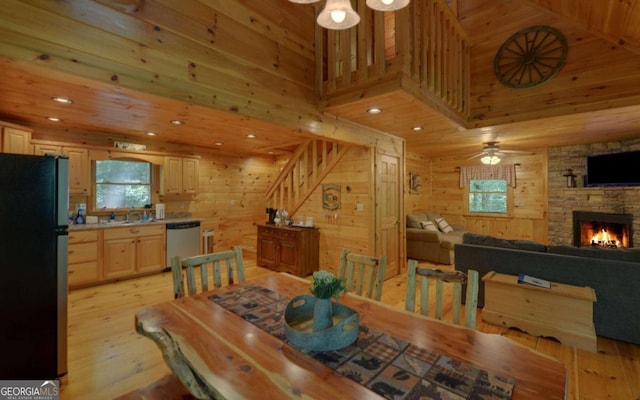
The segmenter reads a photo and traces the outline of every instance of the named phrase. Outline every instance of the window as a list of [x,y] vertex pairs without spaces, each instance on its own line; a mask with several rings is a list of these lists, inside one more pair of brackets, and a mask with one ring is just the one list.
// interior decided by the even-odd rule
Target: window
[[496,179],[487,179],[485,180],[471,180],[469,184],[468,203],[468,211],[471,213],[496,214],[502,214],[507,215],[509,210],[508,204],[509,196],[509,187],[506,180]]
[[96,208],[121,208],[142,207],[146,204],[151,204],[151,164],[143,161],[103,160],[101,161],[96,161],[95,167],[96,197]]

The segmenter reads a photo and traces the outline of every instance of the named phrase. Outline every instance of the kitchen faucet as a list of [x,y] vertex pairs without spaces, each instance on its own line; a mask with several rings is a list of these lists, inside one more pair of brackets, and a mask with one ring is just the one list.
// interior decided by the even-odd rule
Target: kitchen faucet
[[141,217],[139,212],[127,212],[126,217],[126,222],[134,222],[134,217],[137,217],[137,219],[135,220],[140,221],[141,219]]

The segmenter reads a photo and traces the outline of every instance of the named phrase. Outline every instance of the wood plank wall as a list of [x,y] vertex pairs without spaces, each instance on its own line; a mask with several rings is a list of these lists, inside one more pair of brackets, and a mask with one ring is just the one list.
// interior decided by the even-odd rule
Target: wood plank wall
[[[325,184],[331,183],[340,185],[340,208],[336,210],[325,210],[322,206],[322,185],[318,187],[297,214],[314,217],[314,223],[320,230],[320,267],[337,273],[342,249],[347,248],[355,253],[370,254],[374,252],[373,221],[373,178],[371,174],[372,150],[354,147],[347,152],[342,160],[324,180]],[[363,203],[364,211],[357,211],[357,203]]]
[[445,158],[431,160],[431,208],[438,211],[451,223],[464,225],[466,230],[477,233],[487,234],[510,239],[521,239],[532,240],[547,243],[548,239],[547,202],[547,149],[538,149],[533,155],[509,157],[503,160],[504,163],[520,163],[516,170],[517,187],[513,190],[514,206],[512,218],[482,217],[465,215],[465,190],[459,187],[459,173],[455,167],[466,165],[479,165],[479,160],[468,161],[463,159]]
[[[189,213],[192,217],[202,219],[202,229],[214,229],[214,250],[224,250],[238,244],[250,244],[256,241],[256,224],[266,222],[265,203],[265,194],[270,184],[276,179],[281,168],[286,162],[286,158],[255,157],[227,154],[206,149],[181,147],[166,144],[161,148],[149,140],[148,149],[154,151],[173,151],[177,154],[186,153],[199,156],[199,194],[193,198],[186,196],[164,196],[162,200],[166,205],[166,213]],[[373,158],[371,149],[353,146],[323,182],[337,184],[341,186],[341,207],[335,211],[325,211],[322,206],[322,186],[318,187],[296,215],[313,217],[315,224],[320,230],[320,268],[337,272],[341,250],[345,248],[365,254],[373,253],[375,249],[373,212],[374,198]],[[113,135],[93,134],[79,138],[62,131],[39,131],[34,133],[34,138],[39,140],[56,141],[81,145],[112,147]],[[395,149],[397,142],[377,142],[382,148]],[[86,202],[87,198],[77,197],[73,201]],[[357,203],[363,204],[364,211],[357,211]]]
[[[431,211],[431,163],[429,159],[422,155],[414,153],[407,152],[406,157],[405,187],[404,194],[405,210],[406,214],[416,214],[423,211]],[[421,177],[422,185],[417,191],[410,190],[410,174],[416,174]]]

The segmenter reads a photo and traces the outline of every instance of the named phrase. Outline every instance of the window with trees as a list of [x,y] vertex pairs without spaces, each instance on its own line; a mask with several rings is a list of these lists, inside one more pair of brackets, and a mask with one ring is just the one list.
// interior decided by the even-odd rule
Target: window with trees
[[481,179],[477,180],[470,180],[468,188],[468,213],[493,214],[498,214],[507,215],[509,212],[509,186],[506,180],[500,179]]
[[95,178],[96,208],[123,208],[142,207],[146,204],[151,204],[151,166],[150,162],[123,160],[97,160],[95,164]]

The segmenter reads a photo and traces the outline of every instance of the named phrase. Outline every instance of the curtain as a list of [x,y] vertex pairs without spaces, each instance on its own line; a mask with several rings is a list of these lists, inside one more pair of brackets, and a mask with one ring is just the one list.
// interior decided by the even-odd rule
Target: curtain
[[485,165],[481,166],[461,167],[460,174],[460,188],[463,188],[467,186],[471,180],[477,180],[498,179],[505,180],[507,184],[515,188],[516,186],[516,179],[515,164],[506,164],[498,166]]

